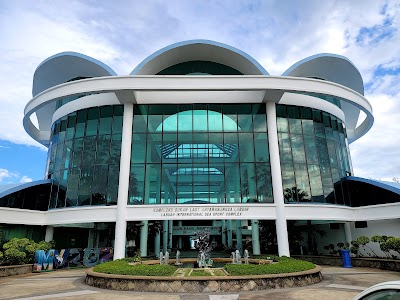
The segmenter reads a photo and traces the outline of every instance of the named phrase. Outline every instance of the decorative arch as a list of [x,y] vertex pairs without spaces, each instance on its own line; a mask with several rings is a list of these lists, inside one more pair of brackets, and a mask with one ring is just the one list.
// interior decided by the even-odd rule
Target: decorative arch
[[176,43],[161,49],[148,57],[144,60],[132,71],[130,75],[154,75],[169,67],[182,63],[192,61],[208,61],[224,65],[234,69],[245,75],[269,75],[268,73],[256,60],[246,53],[238,49],[231,46],[213,41],[200,39],[198,40],[192,40]]

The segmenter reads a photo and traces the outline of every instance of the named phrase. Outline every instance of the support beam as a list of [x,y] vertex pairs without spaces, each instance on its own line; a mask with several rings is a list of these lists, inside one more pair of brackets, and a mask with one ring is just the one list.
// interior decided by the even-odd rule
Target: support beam
[[243,255],[243,248],[242,233],[241,226],[242,228],[241,220],[236,220],[236,249],[239,250],[240,254]]
[[227,246],[226,231],[225,232],[226,228],[226,220],[223,220],[221,221],[222,225],[222,232],[221,230],[222,238],[222,244],[223,246]]
[[49,242],[53,240],[54,238],[54,227],[49,225],[46,227],[45,240],[47,242]]
[[227,240],[228,248],[232,248],[233,244],[232,246],[232,220],[227,220]]
[[125,256],[126,232],[127,223],[125,217],[128,196],[130,172],[131,149],[132,135],[133,111],[133,104],[129,103],[124,104],[123,125],[122,133],[121,152],[120,162],[119,183],[118,192],[117,209],[115,231],[114,260],[126,257]]
[[157,258],[159,258],[160,248],[160,237],[161,235],[159,231],[157,232],[156,232],[154,240],[154,253]]
[[278,245],[278,252],[279,256],[290,256],[289,244],[288,239],[287,224],[285,212],[285,207],[282,183],[278,138],[276,116],[276,106],[272,99],[269,99],[266,104],[268,135],[268,142],[269,146],[273,193],[274,202],[276,207],[276,213],[277,217],[276,222],[276,229]]
[[[183,246],[182,236],[179,236],[178,241],[178,246],[179,250],[181,250]],[[178,226],[181,227],[183,226],[183,222],[182,221],[178,221]]]
[[169,226],[168,224],[169,229],[168,227],[169,236],[168,241],[169,239],[169,249],[171,250],[173,247],[172,241],[173,235],[173,220],[169,220]]
[[352,238],[350,222],[345,222],[344,224],[345,238],[346,242],[350,245],[351,245]]
[[167,251],[168,247],[168,222],[169,222],[168,220],[164,220],[163,223],[163,252],[165,253]]
[[252,236],[252,243],[253,255],[260,255],[261,253],[260,249],[259,230],[259,221],[257,220],[251,220]]
[[141,257],[147,257],[148,236],[148,222],[149,221],[145,220],[141,222],[140,242],[140,251]]

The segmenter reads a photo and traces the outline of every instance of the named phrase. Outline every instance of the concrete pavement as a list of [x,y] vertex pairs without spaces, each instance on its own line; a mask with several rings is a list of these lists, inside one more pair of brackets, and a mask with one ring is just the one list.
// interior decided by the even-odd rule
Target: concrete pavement
[[37,274],[30,274],[10,277],[0,278],[0,299],[9,300],[40,300],[44,299],[67,300],[79,299],[96,300],[124,299],[143,300],[155,299],[164,300],[256,300],[266,299],[275,300],[281,299],[292,300],[312,300],[316,299],[333,300],[339,299],[343,300],[351,299],[362,290],[376,283],[393,280],[400,280],[400,273],[366,268],[356,268],[348,269],[336,267],[324,266],[322,272],[324,280],[320,283],[305,287],[262,291],[256,292],[246,292],[234,294],[171,294],[128,292],[107,290],[91,287],[84,284],[85,269],[63,270]]

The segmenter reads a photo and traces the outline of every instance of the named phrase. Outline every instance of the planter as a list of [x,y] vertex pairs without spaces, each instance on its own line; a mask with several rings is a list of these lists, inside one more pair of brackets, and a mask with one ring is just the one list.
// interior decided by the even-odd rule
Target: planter
[[23,265],[19,265],[5,266],[0,266],[0,277],[12,276],[16,275],[27,274],[32,272],[32,264],[27,264]]
[[[359,258],[351,257],[351,262],[353,267],[366,267],[394,271],[400,271],[400,260],[389,259],[375,258]],[[310,256],[307,255],[303,256],[293,256],[291,257],[311,262],[318,265],[342,266],[342,258],[339,256]]]
[[156,276],[142,276],[120,275],[109,274],[94,272],[92,268],[86,271],[86,275],[85,283],[91,286],[105,289],[144,292],[160,292],[183,293],[198,293],[255,291],[273,289],[305,286],[317,283],[322,280],[321,267],[317,266],[314,269],[300,272],[280,274],[257,275],[239,276],[204,276],[194,277]]

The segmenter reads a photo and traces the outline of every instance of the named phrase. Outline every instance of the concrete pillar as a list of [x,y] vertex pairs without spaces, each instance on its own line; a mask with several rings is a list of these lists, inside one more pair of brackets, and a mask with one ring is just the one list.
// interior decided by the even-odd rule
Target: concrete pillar
[[141,222],[140,242],[140,249],[141,257],[147,257],[148,236],[148,222],[149,221],[145,220]]
[[121,151],[120,164],[119,181],[118,194],[117,207],[115,231],[115,235],[114,254],[113,259],[115,260],[125,257],[126,231],[127,223],[125,217],[128,196],[129,184],[130,170],[131,150],[132,134],[133,112],[133,103],[126,103],[124,106],[123,125],[122,134]]
[[252,236],[252,241],[253,255],[259,255],[261,254],[260,249],[259,230],[259,224],[258,220],[251,220]]
[[173,220],[169,220],[169,226],[168,224],[169,229],[168,227],[169,236],[168,241],[169,239],[169,249],[172,249],[173,247],[172,241],[173,235]]
[[223,246],[227,246],[226,233],[226,221],[224,220],[221,221],[222,225],[222,244]]
[[285,207],[282,183],[280,160],[279,152],[277,128],[276,115],[276,106],[275,102],[267,101],[266,105],[268,136],[268,141],[270,156],[270,161],[272,180],[274,204],[275,204],[277,217],[276,222],[276,229],[278,245],[278,252],[279,256],[290,256],[289,244],[288,239],[287,224],[285,212]]
[[[182,236],[179,236],[178,241],[178,246],[179,250],[181,250],[183,246]],[[183,226],[183,222],[182,221],[178,221],[178,226],[181,227]]]
[[94,239],[94,231],[91,227],[91,229],[89,229],[88,238],[88,248],[92,248],[95,246],[93,245]]
[[346,222],[344,223],[345,239],[347,243],[349,243],[350,246],[352,239],[352,238],[350,222]]
[[154,240],[154,250],[155,256],[159,258],[160,248],[160,232],[156,232]]
[[163,252],[165,253],[167,251],[168,247],[168,220],[164,220],[163,223]]
[[233,244],[232,246],[232,220],[227,220],[227,240],[228,248],[232,248]]
[[236,220],[236,242],[237,240],[236,248],[242,255],[243,253],[243,246],[242,235],[241,220]]
[[53,240],[54,238],[54,227],[49,225],[46,227],[45,240],[47,242],[49,242]]

